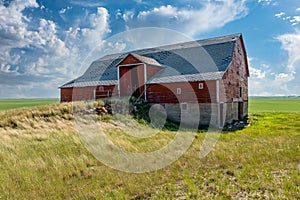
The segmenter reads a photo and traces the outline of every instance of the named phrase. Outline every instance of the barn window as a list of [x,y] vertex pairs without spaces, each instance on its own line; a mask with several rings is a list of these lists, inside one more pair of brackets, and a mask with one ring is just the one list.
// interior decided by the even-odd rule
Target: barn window
[[178,93],[176,94],[181,94],[181,88],[177,88],[176,92]]
[[203,89],[203,83],[199,83],[198,85],[198,89]]
[[186,103],[181,103],[181,110],[183,111],[187,111],[188,109],[188,104]]
[[242,87],[240,87],[240,97],[242,97]]

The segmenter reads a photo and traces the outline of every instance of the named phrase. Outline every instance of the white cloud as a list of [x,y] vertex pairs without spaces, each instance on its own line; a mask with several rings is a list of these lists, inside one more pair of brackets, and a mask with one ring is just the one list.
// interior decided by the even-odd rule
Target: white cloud
[[132,20],[134,16],[134,12],[132,11],[126,11],[122,16],[123,19],[126,23],[128,20]]
[[284,73],[280,73],[276,75],[275,76],[275,81],[279,83],[279,84],[288,82],[294,80],[294,76],[291,74]]
[[296,9],[296,11],[300,11],[300,7]]
[[280,94],[285,95],[289,95],[294,94],[298,92],[295,88],[299,88],[299,81],[296,77],[300,75],[298,75],[300,67],[300,31],[297,30],[295,33],[289,33],[281,35],[276,38],[281,44],[281,48],[288,53],[288,59],[284,65],[285,67],[279,72],[273,70],[270,66],[263,64],[259,65],[264,68],[253,67],[252,64],[253,59],[249,58],[250,81],[249,85],[251,93],[251,95],[276,95]]
[[32,31],[27,30],[28,25],[26,22],[30,20],[25,16],[23,15],[22,11],[26,8],[37,8],[38,4],[33,0],[17,0],[13,1],[6,7],[0,2],[0,11],[1,15],[0,20],[0,25],[1,29],[0,34],[0,51],[3,52],[11,48],[20,48],[25,46],[29,44],[32,40],[34,35]]
[[258,3],[264,5],[268,6],[269,5],[274,5],[272,6],[277,5],[277,2],[273,0],[258,0]]
[[300,16],[293,16],[293,17],[290,21],[294,27],[296,25],[300,22]]
[[289,33],[278,36],[276,39],[281,42],[283,51],[284,50],[287,51],[289,57],[288,60],[287,65],[287,69],[293,73],[295,73],[296,68],[299,68],[299,62],[297,66],[297,63],[300,59],[300,31],[296,31],[295,33]]
[[82,0],[71,0],[70,3],[74,5],[77,5],[83,7],[99,7],[103,6],[103,3],[101,1],[95,0],[88,0],[90,1]]
[[67,8],[61,8],[63,9],[59,10],[59,14],[64,14],[69,10],[73,8],[69,6],[65,7]]
[[255,78],[260,78],[258,79],[263,78],[264,78],[266,74],[266,72],[261,70],[262,69],[257,69],[253,67],[249,67],[249,69],[251,76]]
[[258,65],[258,67],[254,67],[253,64],[253,58],[249,57],[251,58],[248,58],[249,64],[250,77],[249,82],[249,91],[251,96],[257,96],[288,95],[294,94],[295,90],[294,92],[289,85],[291,81],[295,81],[295,76],[293,72],[285,73],[281,72],[281,73],[276,72],[267,64],[263,63]]
[[[31,20],[23,12],[25,8],[38,8],[38,4],[33,0],[18,0],[10,2],[9,6],[4,6],[0,0],[0,25],[1,29],[0,34],[0,82],[1,88],[0,97],[14,97],[9,95],[9,86],[5,83],[10,83],[16,88],[21,84],[31,89],[25,90],[33,95],[32,97],[39,96],[32,93],[32,89],[45,90],[40,95],[45,95],[46,90],[52,90],[49,94],[55,94],[58,92],[56,87],[77,76],[78,76],[78,69],[85,58],[93,48],[102,42],[104,35],[110,31],[108,23],[109,17],[108,10],[100,6],[95,13],[87,14],[87,22],[82,29],[79,25],[66,31],[62,31],[55,22],[43,18],[39,19],[40,23],[32,25]],[[35,80],[39,80],[37,85],[31,83]],[[42,89],[38,89],[34,87],[39,87]],[[71,9],[69,6],[66,10]]]
[[[269,95],[279,95],[277,94],[285,95],[289,95],[299,93],[296,88],[299,88],[299,80],[296,78],[299,72],[300,66],[300,31],[296,31],[295,33],[289,33],[281,35],[276,38],[281,44],[282,49],[288,53],[288,58],[285,64],[283,69],[279,72],[272,71],[272,68],[268,66],[267,67],[261,66],[265,69],[254,68],[250,63],[250,72],[251,74],[249,88],[250,86],[251,95],[266,95],[266,90]],[[248,60],[251,64],[252,59]]]
[[245,0],[238,1],[232,0],[222,0],[217,2],[207,1],[201,3],[201,9],[185,8],[178,8],[170,5],[157,7],[147,11],[142,11],[137,14],[138,15],[131,20],[128,20],[127,26],[130,28],[150,26],[169,28],[174,29],[189,35],[193,36],[200,33],[218,28],[223,26],[228,23],[247,15],[248,11]]
[[281,12],[276,14],[273,16],[280,18],[282,18],[285,14],[285,12]]
[[101,43],[103,36],[110,31],[108,23],[109,15],[107,9],[102,7],[100,7],[97,9],[97,13],[93,14],[90,15],[89,20],[90,25],[89,28],[85,28],[81,29],[83,38],[83,42],[89,46],[91,48],[95,47],[96,46]]

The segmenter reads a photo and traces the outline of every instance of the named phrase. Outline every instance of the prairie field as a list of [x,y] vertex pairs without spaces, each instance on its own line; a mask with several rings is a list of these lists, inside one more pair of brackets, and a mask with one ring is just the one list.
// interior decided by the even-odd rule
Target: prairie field
[[281,98],[263,97],[254,97],[249,99],[249,111],[250,113],[257,112],[300,112],[300,98]]
[[45,105],[53,103],[57,103],[60,101],[57,99],[0,99],[0,112],[6,110],[19,108],[26,107],[32,107],[36,106]]
[[[206,135],[206,131],[192,132],[186,130],[186,134],[193,134],[195,138],[189,149],[176,161],[164,168],[155,171],[144,173],[131,173],[115,170],[103,164],[92,156],[84,146],[76,130],[74,117],[70,104],[65,103],[61,104],[52,103],[48,105],[26,108],[13,109],[0,112],[0,199],[298,199],[300,195],[300,112],[280,111],[273,110],[268,112],[261,108],[257,108],[251,98],[249,119],[250,125],[241,130],[221,133],[218,141],[210,153],[204,158],[199,158],[199,152]],[[107,117],[101,119],[102,126],[109,139],[115,144],[129,151],[135,152],[152,151],[160,148],[170,142],[176,136],[176,131],[169,129],[163,129],[153,137],[145,138],[135,138],[123,132],[122,123],[115,122],[121,118]],[[263,105],[269,105],[267,101]],[[291,107],[297,107],[291,103]]]

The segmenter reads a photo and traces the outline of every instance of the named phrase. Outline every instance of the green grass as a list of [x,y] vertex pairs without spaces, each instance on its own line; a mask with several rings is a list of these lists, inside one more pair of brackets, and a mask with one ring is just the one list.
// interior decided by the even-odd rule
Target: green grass
[[257,112],[300,112],[300,98],[276,98],[260,97],[258,98],[250,98],[249,101],[249,111],[250,113]]
[[[160,170],[141,174],[126,173],[109,168],[98,161],[88,152],[82,144],[76,131],[70,104],[53,104],[53,105],[5,111],[0,114],[0,199],[159,199],[297,199],[300,194],[300,122],[299,113],[283,112],[263,113],[250,113],[251,126],[239,131],[221,134],[220,139],[211,152],[203,160],[198,157],[205,133],[194,133],[196,137],[188,151],[174,163]],[[174,137],[174,132],[166,130],[152,138],[142,139],[134,139],[124,133],[120,127],[121,123],[110,122],[111,118],[103,126],[111,140],[129,151],[139,152],[160,148]]]
[[55,103],[58,103],[59,101],[59,99],[0,99],[0,111],[2,111],[7,110],[20,108],[25,107],[30,107],[44,105]]

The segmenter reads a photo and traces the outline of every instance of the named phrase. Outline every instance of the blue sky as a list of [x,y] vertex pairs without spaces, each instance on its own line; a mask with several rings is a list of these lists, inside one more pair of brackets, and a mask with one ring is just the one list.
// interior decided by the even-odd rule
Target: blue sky
[[171,29],[179,32],[193,39],[202,39],[236,33],[242,33],[246,47],[250,69],[251,76],[249,80],[249,95],[300,95],[300,1],[288,0],[185,0],[178,1],[174,0],[155,1],[135,0],[105,0],[101,1],[93,0],[0,0],[0,98],[37,98],[59,97],[58,87],[64,83],[78,76],[82,73],[81,65],[90,52],[99,44],[116,34],[136,28],[155,27]]

